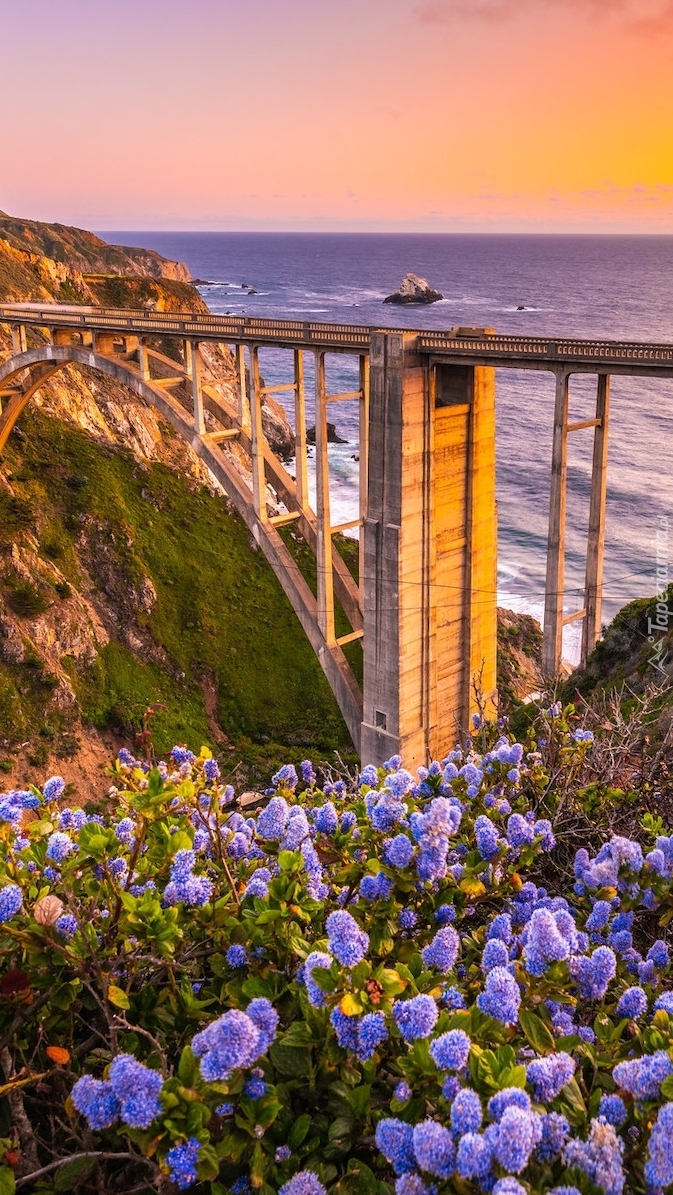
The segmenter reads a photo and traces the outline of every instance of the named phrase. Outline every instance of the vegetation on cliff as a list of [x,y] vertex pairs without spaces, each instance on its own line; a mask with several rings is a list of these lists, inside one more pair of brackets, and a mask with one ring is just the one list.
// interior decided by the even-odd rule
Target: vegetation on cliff
[[[133,738],[142,728],[145,709],[156,701],[163,705],[154,718],[158,750],[166,751],[174,741],[204,741],[236,747],[232,760],[256,758],[251,743],[349,750],[346,730],[321,669],[277,581],[243,525],[219,495],[161,463],[139,465],[130,452],[104,446],[73,426],[35,410],[28,412],[10,442],[2,465],[7,489],[0,489],[2,524],[0,552],[0,738],[9,764],[11,747],[29,738],[28,757],[39,765],[51,751],[68,754],[83,722]],[[259,752],[264,768],[277,757],[271,747]]]

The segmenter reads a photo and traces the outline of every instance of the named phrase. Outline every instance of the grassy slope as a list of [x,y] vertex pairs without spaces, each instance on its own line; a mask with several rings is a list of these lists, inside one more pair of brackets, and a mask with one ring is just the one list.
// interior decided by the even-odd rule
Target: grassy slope
[[[214,741],[204,709],[202,681],[212,679],[217,693],[217,721],[243,757],[253,762],[258,753],[249,743],[295,745],[290,755],[302,757],[308,744],[321,751],[349,750],[348,736],[326,680],[279,585],[260,553],[251,549],[250,538],[242,522],[227,511],[223,501],[158,463],[143,472],[129,454],[104,449],[82,431],[33,410],[22,418],[23,439],[11,438],[5,459],[17,497],[36,511],[41,553],[51,557],[75,588],[81,586],[82,534],[112,552],[120,588],[150,576],[158,597],[150,612],[137,611],[137,623],[165,653],[163,663],[142,661],[120,642],[110,642],[89,669],[65,660],[85,719],[100,727],[116,727],[127,733],[139,728],[145,707],[156,700],[166,704],[154,723],[156,745],[161,752],[178,740],[197,746]],[[67,715],[48,716],[49,681],[30,662],[19,665],[1,664],[0,734],[10,737],[41,718],[47,731]],[[289,752],[268,746],[261,752],[273,759]]]

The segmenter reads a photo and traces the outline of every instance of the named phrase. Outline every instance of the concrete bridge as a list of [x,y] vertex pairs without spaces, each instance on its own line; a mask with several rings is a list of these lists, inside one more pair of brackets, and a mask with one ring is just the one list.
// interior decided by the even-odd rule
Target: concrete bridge
[[[496,698],[496,633],[495,368],[550,370],[556,377],[544,629],[544,668],[551,677],[560,670],[563,623],[583,618],[582,657],[586,658],[600,632],[605,520],[610,374],[673,377],[673,345],[501,336],[487,329],[455,328],[447,332],[408,331],[357,326],[45,304],[0,304],[0,323],[11,327],[14,354],[0,368],[0,453],[18,417],[41,386],[65,365],[78,365],[104,373],[132,389],[184,437],[220,482],[272,566],[326,674],[354,742],[365,762],[379,762],[400,751],[409,767],[440,755],[477,706],[475,684],[487,712]],[[593,428],[593,453],[584,606],[568,618],[563,613],[568,434]],[[330,403],[356,400],[359,405],[360,510],[352,524],[334,525],[331,520],[327,419]],[[294,478],[270,449],[261,429],[264,396],[281,391],[293,393],[296,455]],[[236,404],[230,404],[203,380],[200,345],[208,340],[232,346],[237,368]],[[307,484],[305,355],[312,356],[315,375],[316,502],[312,509]],[[573,424],[568,417],[569,377],[577,372],[597,374],[596,416]],[[344,353],[358,359],[359,385],[350,393],[327,393],[325,356]],[[292,354],[293,382],[263,385],[258,350],[273,345]],[[294,524],[315,555],[317,585],[314,595],[280,532],[286,524]],[[360,526],[360,580],[355,580],[333,541],[334,533]],[[253,482],[249,485],[224,448],[234,437],[249,455]],[[363,689],[359,685],[342,649],[355,640],[363,645]],[[178,341],[180,363],[156,351],[156,338]],[[340,606],[351,629],[337,637],[335,613]],[[269,510],[268,486],[287,510],[279,515]]]

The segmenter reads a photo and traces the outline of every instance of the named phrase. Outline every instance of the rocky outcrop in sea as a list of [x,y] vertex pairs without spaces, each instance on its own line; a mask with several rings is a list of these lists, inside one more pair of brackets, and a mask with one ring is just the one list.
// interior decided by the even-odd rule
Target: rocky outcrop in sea
[[385,303],[401,305],[428,304],[442,300],[444,296],[441,292],[431,288],[427,280],[412,273],[406,273],[397,291],[387,296],[383,301]]

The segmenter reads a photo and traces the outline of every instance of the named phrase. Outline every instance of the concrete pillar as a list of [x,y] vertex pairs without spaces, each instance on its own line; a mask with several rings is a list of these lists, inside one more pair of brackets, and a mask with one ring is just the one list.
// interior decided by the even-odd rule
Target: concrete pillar
[[306,425],[306,414],[304,368],[303,350],[295,349],[294,355],[295,407],[295,462],[297,505],[300,510],[306,510],[309,506]]
[[569,374],[561,368],[556,374],[556,385],[552,453],[549,516],[542,663],[545,675],[552,677],[558,674],[561,665],[562,649],[565,543],[567,476],[567,457]]
[[140,374],[142,381],[150,381],[151,376],[150,374],[149,361],[145,339],[141,337],[138,341],[138,361]]
[[202,362],[199,344],[195,341],[192,346],[192,386],[194,427],[197,435],[204,435],[206,428],[203,402],[202,383]]
[[600,634],[601,623],[607,482],[608,440],[610,377],[602,373],[598,376],[596,410],[597,424],[594,431],[594,439],[585,584],[585,608],[581,652],[581,664],[585,663]]
[[183,343],[184,365],[186,378],[192,379],[193,374],[192,365],[192,345],[189,340],[185,340]]
[[114,336],[108,333],[95,331],[93,335],[93,339],[94,351],[99,354],[111,356],[114,355]]
[[49,330],[51,344],[63,346],[72,344],[73,338],[73,334],[72,329],[52,328]]
[[245,346],[241,344],[236,346],[237,375],[239,390],[239,419],[242,429],[247,435],[251,435],[251,415],[250,400],[247,393],[246,376],[245,351]]
[[13,355],[19,355],[27,351],[26,327],[23,325],[12,325],[12,341]]
[[401,753],[407,767],[415,767],[447,753],[475,705],[470,686],[480,670],[486,706],[491,713],[495,689],[497,532],[495,500],[495,375],[492,368],[444,365],[433,368],[417,353],[415,333],[372,333],[370,389],[368,506],[364,526],[364,708],[361,744],[362,761],[380,764],[392,754]]
[[258,346],[250,345],[250,374],[251,392],[250,396],[251,418],[251,443],[254,510],[260,522],[266,522],[268,518],[266,495],[266,480],[264,456],[264,438],[262,420],[262,407],[263,397],[260,392],[261,387],[258,354]]
[[370,364],[368,356],[362,355],[359,362],[359,381],[361,396],[359,403],[359,514],[361,521],[359,537],[359,574],[360,608],[363,609],[364,599],[365,550],[364,520],[367,514],[368,492],[369,428],[370,392]]
[[336,643],[334,611],[333,569],[328,452],[326,386],[325,377],[325,352],[315,352],[315,427],[317,545],[316,550],[317,572],[317,612],[319,628],[330,647]]

